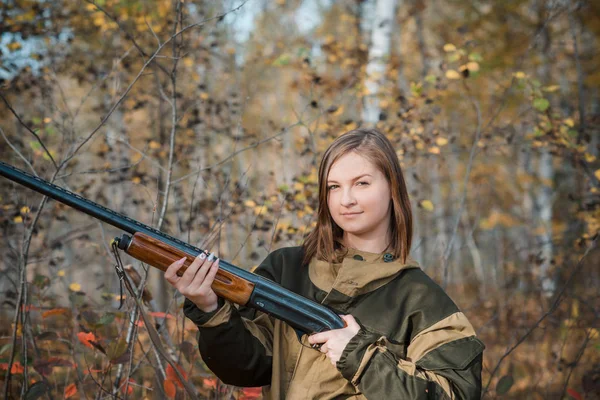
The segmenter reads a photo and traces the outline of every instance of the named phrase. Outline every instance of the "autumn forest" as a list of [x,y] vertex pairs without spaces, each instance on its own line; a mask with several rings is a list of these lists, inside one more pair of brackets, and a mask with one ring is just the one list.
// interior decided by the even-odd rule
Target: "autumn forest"
[[[600,399],[600,123],[600,2],[589,0],[273,0],[82,0],[76,1],[0,0],[0,160],[203,249],[243,269],[252,270],[274,249],[299,245],[316,223],[318,165],[324,150],[340,134],[359,127],[376,127],[390,139],[401,162],[413,210],[414,231],[411,255],[465,312],[484,344],[483,399]],[[259,399],[261,388],[240,388],[223,384],[203,363],[196,340],[197,327],[182,315],[183,296],[173,291],[161,272],[121,253],[135,296],[122,289],[110,240],[123,232],[0,177],[0,398],[38,399],[149,398]]]

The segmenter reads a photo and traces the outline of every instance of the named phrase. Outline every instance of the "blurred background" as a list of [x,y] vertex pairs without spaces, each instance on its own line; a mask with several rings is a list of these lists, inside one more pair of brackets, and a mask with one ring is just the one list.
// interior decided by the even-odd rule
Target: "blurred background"
[[[483,382],[484,398],[545,399],[592,399],[600,397],[600,254],[596,246],[600,222],[600,56],[600,4],[596,1],[551,0],[475,1],[406,0],[86,1],[5,0],[0,2],[0,148],[1,160],[39,176],[250,270],[275,248],[298,245],[314,224],[317,201],[316,173],[322,152],[338,135],[360,126],[378,127],[397,148],[411,196],[415,225],[412,255],[466,313],[485,345]],[[131,298],[119,309],[120,292],[109,242],[122,232],[6,180],[0,178],[0,300],[0,368],[1,398],[188,398],[171,365],[159,356]],[[202,399],[260,398],[260,390],[232,388],[219,382],[201,362],[195,340],[196,328],[182,316],[183,299],[172,292],[159,273],[124,255],[145,290],[144,308],[160,332],[163,345]]]

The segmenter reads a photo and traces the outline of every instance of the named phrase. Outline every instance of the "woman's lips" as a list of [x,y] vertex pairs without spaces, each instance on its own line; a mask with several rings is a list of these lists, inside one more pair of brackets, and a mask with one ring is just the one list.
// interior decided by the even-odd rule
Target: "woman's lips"
[[345,217],[351,217],[356,216],[362,214],[362,212],[357,212],[353,213],[342,213],[341,215]]

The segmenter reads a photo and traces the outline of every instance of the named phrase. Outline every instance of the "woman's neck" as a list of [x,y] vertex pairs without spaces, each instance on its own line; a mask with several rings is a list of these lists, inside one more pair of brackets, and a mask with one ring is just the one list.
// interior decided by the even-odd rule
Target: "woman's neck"
[[386,234],[384,237],[362,238],[352,235],[344,233],[343,241],[345,247],[355,249],[361,251],[372,253],[380,253],[384,252],[387,248],[390,241]]

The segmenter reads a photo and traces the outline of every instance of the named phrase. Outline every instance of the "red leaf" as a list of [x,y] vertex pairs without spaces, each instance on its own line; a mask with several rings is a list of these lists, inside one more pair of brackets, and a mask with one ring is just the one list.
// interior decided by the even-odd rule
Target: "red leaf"
[[244,388],[242,391],[242,396],[238,399],[241,400],[253,400],[261,398],[262,394],[262,388],[260,387],[251,387],[249,388]]
[[[21,363],[17,361],[15,362],[14,362],[11,368],[11,374],[22,374],[24,371],[24,367],[20,364]],[[8,368],[8,363],[0,363],[0,369],[5,370],[9,369]]]
[[24,372],[24,368],[21,364],[21,363],[17,361],[18,362],[13,363],[11,370],[11,374],[21,374]]
[[163,387],[166,395],[170,398],[174,398],[176,394],[176,387],[172,380],[168,379],[165,379],[164,382]]
[[129,385],[123,385],[121,391],[124,392],[125,392],[125,388],[127,387],[127,393],[128,395],[132,395],[133,393],[133,385],[132,387],[131,383],[135,383],[135,382],[131,377],[129,380]]
[[577,400],[583,400],[583,396],[578,392],[575,390],[571,388],[567,388],[567,393],[573,398]]
[[[177,384],[180,388],[184,387],[177,374],[171,365],[172,364],[168,364],[167,366],[166,373],[167,379],[172,381]],[[187,380],[187,375],[186,373],[181,366],[178,365],[177,368],[185,380]]]
[[90,348],[94,348],[94,346],[89,342],[92,341],[96,342],[96,338],[94,334],[90,332],[88,333],[83,332],[79,332],[77,335],[81,343]]
[[65,388],[64,397],[65,399],[69,398],[73,396],[77,393],[77,388],[75,384],[73,383],[71,384]]

